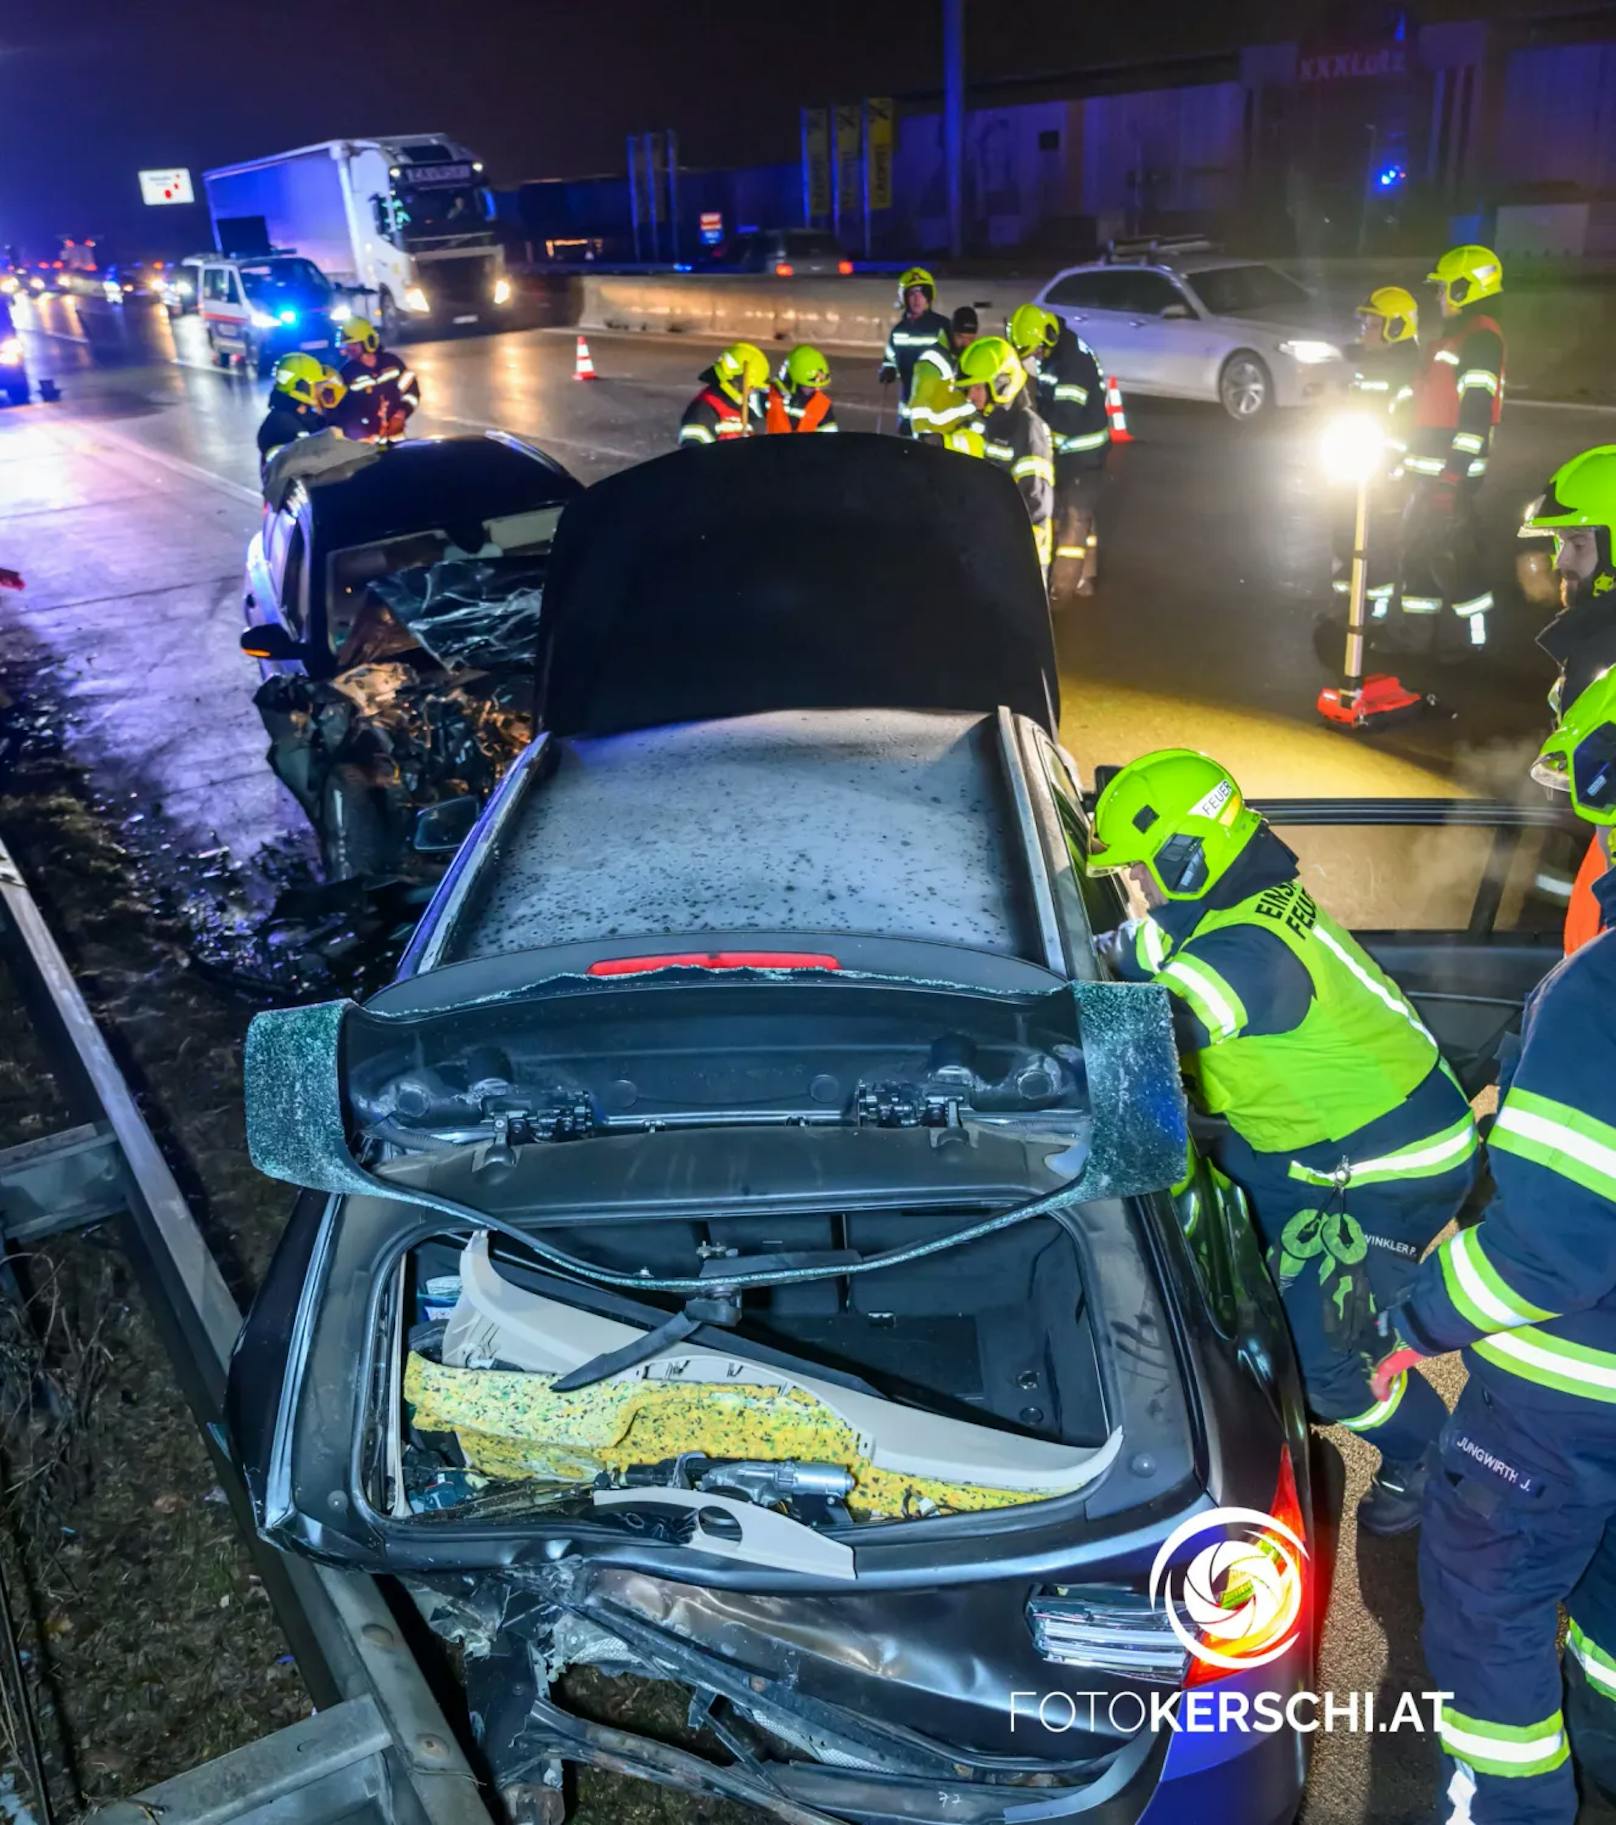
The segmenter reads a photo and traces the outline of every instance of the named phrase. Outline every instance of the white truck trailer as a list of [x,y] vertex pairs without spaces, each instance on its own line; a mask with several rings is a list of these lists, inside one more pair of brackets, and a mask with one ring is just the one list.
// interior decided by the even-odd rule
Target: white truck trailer
[[203,173],[216,244],[225,253],[292,251],[312,260],[337,287],[374,296],[354,299],[389,337],[410,326],[433,330],[498,321],[510,299],[510,285],[493,228],[492,196],[482,181],[483,166],[466,147],[440,133],[337,140]]

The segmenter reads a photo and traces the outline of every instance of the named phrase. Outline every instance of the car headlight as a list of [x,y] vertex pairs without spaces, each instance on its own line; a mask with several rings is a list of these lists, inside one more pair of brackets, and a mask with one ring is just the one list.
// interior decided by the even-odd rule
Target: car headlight
[[493,303],[500,306],[509,302],[511,295],[511,286],[507,277],[501,277],[496,280],[493,288],[492,297]]
[[108,280],[103,282],[102,291],[108,301],[118,301],[122,295],[120,286],[117,282]]
[[45,288],[45,281],[39,277],[35,276],[30,278],[29,283],[31,289],[36,292],[42,292]]
[[8,294],[15,294],[19,288],[19,282],[15,276],[7,275],[4,279],[0,279],[0,290]]
[[1338,345],[1320,340],[1297,339],[1283,341],[1278,345],[1281,353],[1288,355],[1301,365],[1314,365],[1344,359],[1343,351]]
[[250,320],[253,327],[264,330],[271,330],[280,326],[276,317],[254,308],[250,314]]
[[427,296],[419,286],[410,286],[405,291],[403,297],[404,307],[411,312],[420,313],[428,313],[431,307]]
[[191,282],[185,279],[179,279],[174,282],[174,290],[180,297],[188,297],[192,295],[193,289]]
[[0,341],[0,365],[13,366],[20,365],[23,360],[23,351],[20,339],[15,336],[9,336]]
[[341,324],[346,322],[354,315],[349,305],[340,301],[331,303],[328,313],[329,319],[334,324]]

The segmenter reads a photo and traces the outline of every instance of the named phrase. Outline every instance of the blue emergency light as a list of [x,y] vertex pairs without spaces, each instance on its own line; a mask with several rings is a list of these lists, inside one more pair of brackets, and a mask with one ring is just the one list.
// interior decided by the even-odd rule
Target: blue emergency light
[[1401,164],[1388,164],[1377,173],[1377,186],[1384,190],[1390,190],[1401,186],[1406,178],[1406,171]]

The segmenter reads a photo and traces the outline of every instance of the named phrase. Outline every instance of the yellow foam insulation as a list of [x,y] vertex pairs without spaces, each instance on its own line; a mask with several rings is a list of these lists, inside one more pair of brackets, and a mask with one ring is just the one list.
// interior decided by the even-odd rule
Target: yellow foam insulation
[[806,1390],[727,1383],[677,1383],[633,1379],[602,1382],[564,1395],[552,1392],[552,1376],[518,1371],[478,1370],[442,1365],[412,1352],[407,1361],[404,1388],[418,1430],[454,1432],[471,1468],[495,1478],[590,1483],[602,1472],[617,1472],[694,1452],[721,1459],[834,1463],[856,1479],[846,1504],[857,1519],[900,1518],[926,1512],[978,1511],[1010,1506],[1029,1500],[1025,1492],[913,1476],[878,1467],[862,1454],[858,1434],[824,1402]]

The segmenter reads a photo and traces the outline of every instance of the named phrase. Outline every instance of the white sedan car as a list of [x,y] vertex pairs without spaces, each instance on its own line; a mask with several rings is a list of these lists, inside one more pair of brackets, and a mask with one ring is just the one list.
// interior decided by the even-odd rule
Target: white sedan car
[[1067,268],[1047,284],[1037,298],[1097,350],[1104,372],[1114,373],[1126,392],[1219,402],[1237,422],[1254,422],[1275,409],[1311,403],[1341,388],[1347,377],[1344,352],[1347,329],[1330,321],[1303,287],[1270,265],[1205,252],[1159,261],[1127,259]]

